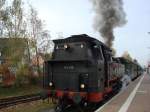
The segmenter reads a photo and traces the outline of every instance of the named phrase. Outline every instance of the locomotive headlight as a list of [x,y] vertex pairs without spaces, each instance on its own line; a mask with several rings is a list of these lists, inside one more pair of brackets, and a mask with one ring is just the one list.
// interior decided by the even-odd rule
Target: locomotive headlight
[[53,84],[51,81],[49,84],[50,87],[54,85]]
[[84,89],[86,87],[84,86],[86,85],[82,84],[81,83],[80,88]]
[[85,46],[82,44],[79,46],[82,48]]

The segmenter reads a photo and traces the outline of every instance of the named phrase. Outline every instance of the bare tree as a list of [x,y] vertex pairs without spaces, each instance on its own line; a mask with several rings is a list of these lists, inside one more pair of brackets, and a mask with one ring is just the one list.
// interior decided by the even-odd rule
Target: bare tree
[[49,48],[50,50],[51,41],[51,37],[48,30],[45,30],[43,21],[38,17],[38,14],[36,10],[31,6],[30,7],[30,12],[29,19],[30,23],[28,27],[29,32],[32,42],[34,49],[35,47],[35,51],[37,62],[38,74],[41,74],[40,70],[39,59],[39,54],[42,53],[48,53]]
[[[7,4],[7,0],[0,0],[0,31],[1,37],[14,38],[22,38],[25,42],[26,45],[23,45],[23,47],[26,47],[27,51],[28,51],[26,55],[29,55],[23,57],[24,59],[28,57],[28,65],[30,65],[31,61],[31,55],[35,53],[36,54],[38,65],[37,63],[38,72],[40,75],[40,70],[39,61],[38,56],[39,58],[39,53],[47,54],[50,52],[51,44],[52,46],[51,37],[49,31],[45,29],[45,25],[43,21],[38,17],[38,13],[37,12],[31,5],[29,6],[30,10],[27,13],[30,15],[26,17],[23,8],[23,4],[22,0],[15,0],[9,1],[9,4]],[[17,56],[19,57],[18,59],[20,59],[20,57],[22,54],[22,53],[18,51],[18,52],[14,54],[13,50],[12,50],[14,46],[16,49],[16,45],[15,42],[10,39],[11,41],[8,43],[10,47],[5,51],[9,51],[11,55],[8,56],[15,59],[17,59]]]
[[[0,29],[1,37],[9,38],[5,46],[8,46],[4,48],[5,55],[6,54],[10,54],[4,57],[10,60],[9,62],[10,66],[17,66],[18,63],[19,67],[21,63],[22,65],[22,60],[25,60],[25,64],[30,64],[31,62],[30,57],[29,46],[27,36],[28,38],[28,33],[26,28],[27,24],[26,17],[25,19],[23,8],[23,4],[22,0],[15,0],[9,1],[9,5],[7,2],[7,0],[0,0]],[[27,52],[25,54],[25,51],[29,51]],[[27,59],[28,56],[28,61],[26,61]],[[18,39],[19,38],[21,39]],[[10,53],[7,53],[8,52]]]
[[4,27],[4,21],[3,21],[5,18],[5,12],[4,8],[6,0],[0,0],[0,33],[1,37],[3,37]]

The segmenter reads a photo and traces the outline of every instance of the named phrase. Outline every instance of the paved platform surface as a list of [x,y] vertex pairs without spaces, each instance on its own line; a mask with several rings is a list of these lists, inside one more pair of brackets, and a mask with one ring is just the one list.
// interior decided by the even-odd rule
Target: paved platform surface
[[150,75],[149,75],[145,73],[145,74],[140,77],[133,82],[131,83],[130,84],[127,88],[122,91],[117,95],[113,98],[107,103],[103,106],[101,107],[97,110],[94,112],[150,112]]

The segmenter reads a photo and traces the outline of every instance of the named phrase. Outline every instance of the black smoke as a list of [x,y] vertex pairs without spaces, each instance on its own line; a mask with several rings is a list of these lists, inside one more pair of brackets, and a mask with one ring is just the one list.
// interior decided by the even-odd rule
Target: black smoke
[[114,28],[123,26],[126,22],[126,15],[123,9],[123,1],[121,0],[90,0],[93,4],[93,8],[95,12],[94,26],[95,30],[97,30],[104,39],[105,42],[107,46],[112,47],[114,39],[115,39],[114,34]]

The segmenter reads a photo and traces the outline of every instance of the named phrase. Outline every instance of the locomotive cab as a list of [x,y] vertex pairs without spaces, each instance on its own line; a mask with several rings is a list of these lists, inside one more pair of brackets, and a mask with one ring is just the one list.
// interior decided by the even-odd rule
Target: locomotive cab
[[[85,40],[83,37],[79,37],[73,38],[71,37],[66,39],[54,40],[55,46],[54,45],[54,50],[52,55],[52,59],[49,61],[45,62],[46,67],[45,71],[47,76],[46,80],[47,84],[44,85],[54,90],[57,89],[57,90],[68,91],[78,92],[81,91],[87,92],[92,91],[96,91],[101,88],[100,87],[100,81],[103,81],[103,78],[101,78],[104,71],[104,59],[102,51],[100,45],[99,47],[96,43],[92,43],[92,44],[87,41],[88,38],[87,36]],[[101,75],[97,75],[100,74],[101,74]]]

